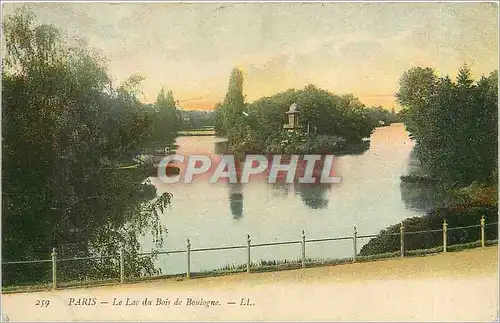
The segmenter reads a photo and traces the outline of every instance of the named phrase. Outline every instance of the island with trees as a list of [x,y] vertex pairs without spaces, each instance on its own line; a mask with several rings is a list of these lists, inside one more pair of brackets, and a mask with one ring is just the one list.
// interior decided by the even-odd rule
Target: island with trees
[[[337,95],[317,87],[311,84],[300,90],[291,89],[281,93],[259,99],[251,103],[247,103],[243,94],[243,72],[235,67],[231,74],[227,93],[223,102],[215,107],[215,129],[217,134],[228,137],[230,151],[237,153],[254,153],[315,154],[337,153],[335,154],[362,152],[368,148],[367,142],[363,139],[369,138],[375,127],[386,125],[398,121],[398,117],[394,112],[390,112],[379,107],[371,109],[362,104],[353,94]],[[296,104],[300,111],[300,120],[303,131],[298,132],[289,132],[282,127],[288,122],[286,113],[292,104]]]

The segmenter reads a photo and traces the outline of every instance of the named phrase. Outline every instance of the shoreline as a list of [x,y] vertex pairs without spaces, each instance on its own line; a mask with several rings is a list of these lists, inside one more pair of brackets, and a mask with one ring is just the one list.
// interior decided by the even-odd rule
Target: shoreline
[[[325,321],[364,320],[391,321],[477,321],[493,320],[497,317],[498,295],[498,246],[422,257],[393,259],[385,261],[252,274],[245,273],[220,277],[180,281],[166,280],[135,284],[32,293],[23,293],[2,295],[3,310],[12,321],[79,321],[83,320],[112,321],[130,320],[145,321],[230,321],[283,321],[314,320]],[[96,306],[69,306],[70,300],[85,299],[95,299]],[[211,301],[211,306],[191,304],[181,304],[189,299]],[[48,299],[51,304],[46,308],[36,307],[35,300]],[[120,300],[133,306],[115,306]],[[151,307],[140,303],[145,300],[151,300]],[[157,307],[159,297],[164,301]]]
[[[451,245],[447,254],[433,249],[424,250],[419,253],[410,253],[401,258],[398,253],[391,253],[369,256],[358,256],[357,262],[354,262],[350,259],[333,259],[331,263],[324,263],[318,262],[308,263],[306,268],[301,268],[299,263],[289,263],[288,267],[279,265],[266,267],[254,267],[251,274],[246,273],[242,265],[242,270],[237,270],[219,271],[215,270],[204,273],[199,273],[195,272],[191,273],[191,279],[187,279],[185,274],[164,275],[149,277],[141,277],[130,279],[122,284],[116,279],[90,281],[86,284],[81,282],[68,282],[64,283],[55,291],[51,291],[51,283],[40,285],[16,286],[7,286],[7,288],[2,288],[2,294],[21,294],[26,293],[31,294],[43,292],[56,292],[82,289],[87,290],[109,286],[110,287],[131,286],[143,284],[155,284],[159,282],[169,283],[168,282],[191,284],[189,282],[200,282],[210,280],[226,279],[230,280],[235,279],[250,275],[282,275],[282,273],[289,273],[293,276],[296,273],[301,271],[306,272],[309,270],[330,271],[335,271],[337,267],[359,268],[355,266],[370,266],[370,264],[384,268],[391,265],[395,261],[411,259],[408,262],[418,261],[418,259],[437,256],[454,257],[450,255],[476,251],[498,249],[498,242],[488,245],[484,248],[477,247],[468,249],[460,249],[454,250]],[[379,265],[384,262],[387,265]],[[284,278],[288,275],[284,274]]]

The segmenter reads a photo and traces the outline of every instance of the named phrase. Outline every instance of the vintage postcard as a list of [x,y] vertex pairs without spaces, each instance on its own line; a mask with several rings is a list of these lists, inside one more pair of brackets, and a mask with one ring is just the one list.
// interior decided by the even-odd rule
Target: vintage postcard
[[482,2],[2,2],[2,129],[1,322],[32,321],[447,321],[498,322],[498,1]]

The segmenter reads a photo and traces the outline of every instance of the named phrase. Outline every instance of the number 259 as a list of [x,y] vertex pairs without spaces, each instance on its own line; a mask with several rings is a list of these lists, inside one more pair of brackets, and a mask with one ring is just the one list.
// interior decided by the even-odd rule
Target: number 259
[[37,300],[35,306],[44,307],[48,307],[50,304],[50,300]]

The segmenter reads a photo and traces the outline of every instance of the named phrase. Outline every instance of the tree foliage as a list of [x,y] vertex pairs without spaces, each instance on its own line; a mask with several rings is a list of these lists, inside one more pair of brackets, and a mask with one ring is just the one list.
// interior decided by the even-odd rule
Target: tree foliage
[[[442,229],[445,218],[448,225],[447,242],[449,247],[458,244],[473,243],[480,240],[480,230],[463,229],[449,230],[453,228],[475,225],[479,225],[481,217],[484,216],[486,223],[493,223],[498,221],[498,214],[495,206],[485,205],[465,208],[458,206],[440,208],[436,208],[423,217],[416,217],[405,219],[403,222],[405,232],[427,231]],[[373,238],[361,248],[359,255],[363,256],[380,254],[400,251],[401,244],[399,235],[397,235],[400,231],[400,223],[389,227],[381,231],[377,237]],[[405,234],[405,251],[411,251],[441,247],[443,244],[442,232],[429,233],[425,234]],[[489,241],[498,239],[498,230],[496,226],[485,226],[485,235]]]
[[[82,46],[70,48],[55,27],[37,24],[33,15],[22,9],[4,20],[6,50],[2,74],[2,204],[2,256],[4,261],[15,260],[47,259],[53,247],[57,248],[60,257],[118,254],[119,247],[125,246],[128,274],[150,274],[155,271],[151,257],[138,257],[140,236],[144,233],[153,233],[155,246],[161,246],[163,229],[158,214],[170,204],[172,195],[168,193],[158,196],[154,187],[146,180],[148,169],[146,165],[126,170],[118,168],[121,162],[130,158],[150,134],[151,122],[147,108],[137,100],[136,91],[142,78],[134,76],[120,86],[114,88],[100,57],[90,49]],[[112,260],[68,264],[60,269],[61,277],[71,279],[84,272],[94,277],[104,277],[111,274],[115,275],[118,267]],[[4,283],[43,279],[48,272],[35,267],[22,269],[5,267],[3,279]]]
[[400,122],[400,118],[399,115],[394,112],[393,108],[391,112],[385,109],[381,106],[377,106],[371,108],[367,110],[367,114],[372,124],[376,127],[384,126],[388,126],[393,123]]
[[227,136],[230,144],[232,146],[240,143],[247,134],[247,127],[244,112],[246,107],[245,100],[243,93],[243,74],[241,70],[237,68],[234,68],[231,73],[227,92],[223,103],[215,108],[215,129],[218,134]]
[[150,110],[152,121],[153,119],[151,133],[149,139],[149,145],[155,146],[164,147],[173,143],[177,134],[181,127],[182,123],[182,118],[180,112],[177,108],[176,102],[171,91],[166,92],[164,88],[162,88],[158,95],[153,109]]
[[417,153],[424,169],[432,177],[438,180],[452,185],[465,186],[476,181],[480,182],[489,181],[497,166],[497,143],[498,99],[497,90],[498,86],[497,71],[492,72],[488,77],[483,77],[477,82],[471,79],[469,68],[465,65],[460,68],[456,82],[452,81],[449,77],[438,78],[431,68],[413,68],[404,73],[400,80],[400,86],[397,96],[399,101],[405,108],[403,115],[407,127],[417,142]]
[[210,111],[188,110],[181,110],[180,114],[183,120],[182,123],[182,129],[196,129],[210,127],[214,127],[215,115],[214,111]]

